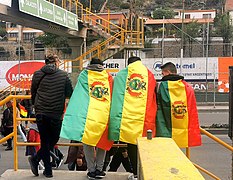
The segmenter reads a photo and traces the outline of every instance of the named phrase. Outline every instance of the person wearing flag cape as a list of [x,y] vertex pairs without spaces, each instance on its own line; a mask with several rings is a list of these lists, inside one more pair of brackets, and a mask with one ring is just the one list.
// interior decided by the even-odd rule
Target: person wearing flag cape
[[132,165],[133,174],[130,175],[128,179],[137,179],[137,138],[139,137],[146,136],[147,130],[152,130],[152,136],[155,137],[155,120],[157,107],[156,104],[156,96],[155,91],[156,81],[153,74],[143,65],[140,58],[135,56],[133,56],[128,59],[128,66],[124,69],[117,73],[117,75],[114,79],[112,99],[110,114],[109,133],[109,139],[115,141],[119,141],[127,143],[127,148],[130,161]]
[[67,107],[63,122],[60,136],[67,139],[72,140],[79,141],[83,143],[84,152],[87,164],[88,171],[87,176],[90,179],[101,178],[107,175],[103,171],[104,159],[106,150],[108,150],[112,147],[113,141],[108,141],[108,125],[110,109],[112,88],[112,84],[113,80],[111,75],[104,69],[102,60],[96,58],[92,58],[89,65],[80,73],[77,84]]
[[176,143],[179,147],[183,148],[188,147],[197,146],[201,145],[201,137],[200,132],[198,115],[195,96],[194,91],[190,84],[185,81],[183,76],[178,75],[176,67],[172,62],[168,62],[161,66],[162,74],[162,78],[160,83],[157,88],[157,99],[158,107],[156,123],[156,137],[171,137]]

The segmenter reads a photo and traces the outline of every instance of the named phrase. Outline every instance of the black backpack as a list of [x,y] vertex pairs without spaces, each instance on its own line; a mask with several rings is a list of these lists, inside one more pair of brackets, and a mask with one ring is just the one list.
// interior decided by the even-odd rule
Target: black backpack
[[3,121],[5,126],[13,126],[13,108],[12,107],[10,108],[5,109],[5,111],[3,113],[3,119],[4,117]]

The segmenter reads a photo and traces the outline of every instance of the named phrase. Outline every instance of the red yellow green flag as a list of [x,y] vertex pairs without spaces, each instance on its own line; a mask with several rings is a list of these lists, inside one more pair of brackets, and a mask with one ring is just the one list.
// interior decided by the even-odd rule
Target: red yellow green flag
[[155,88],[156,82],[153,75],[140,61],[136,61],[135,63],[129,64],[127,68],[118,72],[117,76],[114,78],[114,82],[112,100],[110,115],[109,134],[109,139],[115,141],[120,141],[133,144],[136,144],[137,138],[142,136],[146,136],[147,130],[152,130],[153,137],[155,134],[155,120],[157,107],[156,102]]
[[24,117],[27,117],[28,113],[24,106],[23,107],[20,103],[19,105],[20,111],[20,115]]
[[63,122],[60,136],[67,139],[73,140],[80,141],[88,145],[95,146],[107,150],[111,148],[113,141],[108,141],[108,125],[110,109],[111,100],[112,82],[112,76],[104,70],[100,72],[87,70],[85,69],[79,75],[77,84],[67,107]]
[[159,86],[159,89],[157,95],[158,107],[156,123],[156,136],[161,137],[172,137],[175,141],[179,147],[186,147],[197,146],[201,145],[201,137],[200,133],[198,115],[195,95],[193,89],[186,81],[182,80],[176,81],[162,81]]

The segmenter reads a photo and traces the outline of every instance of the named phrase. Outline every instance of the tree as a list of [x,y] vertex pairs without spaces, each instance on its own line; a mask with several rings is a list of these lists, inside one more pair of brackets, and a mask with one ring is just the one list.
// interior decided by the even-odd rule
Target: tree
[[173,10],[160,8],[158,9],[156,9],[153,13],[153,18],[156,19],[163,19],[163,15],[165,18],[165,19],[169,19],[173,18],[175,14]]
[[222,37],[223,39],[223,56],[228,56],[229,54],[231,40],[233,36],[233,28],[230,24],[230,17],[229,13],[222,13],[224,14],[219,14],[215,17],[214,22],[215,31],[216,35]]
[[0,26],[0,41],[6,40],[7,38],[7,32],[5,28]]
[[65,37],[57,35],[50,33],[46,33],[36,38],[36,40],[37,40],[41,41],[44,45],[46,47],[55,48],[59,51],[60,51],[65,54],[71,54],[72,52],[70,47],[68,43],[68,39]]
[[201,25],[197,23],[197,19],[196,21],[193,20],[192,22],[186,25],[185,26],[184,30],[188,35],[185,34],[184,39],[185,43],[187,41],[189,45],[189,57],[192,57],[192,53],[193,43],[198,36],[200,36],[200,33]]

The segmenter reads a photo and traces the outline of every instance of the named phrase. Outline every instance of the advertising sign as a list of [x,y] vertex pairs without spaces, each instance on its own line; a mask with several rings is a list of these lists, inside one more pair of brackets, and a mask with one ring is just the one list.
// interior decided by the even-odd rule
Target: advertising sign
[[52,3],[45,0],[19,0],[19,10],[22,12],[47,20],[61,25],[78,31],[78,19],[77,15],[58,6]]
[[233,66],[233,57],[220,57],[218,61],[219,71],[218,78],[219,76],[218,81],[218,92],[229,92],[229,66]]
[[[218,71],[218,58],[209,58],[208,61],[208,65],[206,70],[206,58],[184,58],[181,62],[180,58],[168,58],[164,59],[163,64],[167,62],[171,62],[175,64],[178,72],[178,74],[183,75],[186,80],[205,80],[206,78],[209,80],[217,79],[216,74]],[[162,60],[158,58],[151,58],[149,59],[144,59],[142,60],[143,64],[147,66],[148,69],[152,71],[152,72],[158,80],[162,78],[161,71]],[[207,71],[207,75],[206,77],[206,73]]]
[[[36,70],[39,70],[44,64],[44,60],[43,62],[35,61],[21,61],[21,63],[19,65],[17,61],[1,61],[0,63],[1,67],[5,67],[0,69],[0,89],[3,89],[15,83],[17,80],[26,78],[30,82],[32,78],[33,74]],[[25,84],[28,84],[26,81]]]

